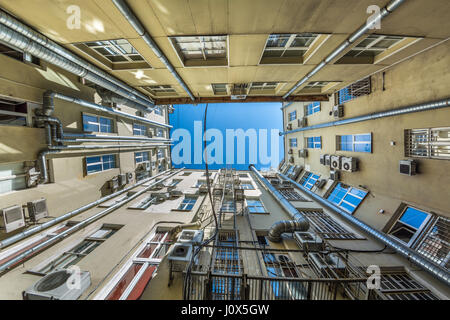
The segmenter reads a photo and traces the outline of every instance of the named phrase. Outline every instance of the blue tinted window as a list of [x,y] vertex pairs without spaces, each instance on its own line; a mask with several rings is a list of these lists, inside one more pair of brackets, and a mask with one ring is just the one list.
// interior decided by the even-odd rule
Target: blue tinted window
[[356,135],[344,135],[339,138],[340,142],[338,146],[338,150],[344,151],[357,152],[363,152],[372,153],[372,138],[371,134],[358,134]]
[[352,214],[368,193],[364,191],[356,188],[344,186],[339,182],[328,197],[328,200],[332,202],[346,211]]
[[321,103],[319,102],[314,102],[308,105],[307,104],[306,111],[306,115],[311,115],[313,114],[321,111]]
[[429,214],[411,207],[410,208],[409,206],[400,219],[400,221],[409,225],[417,229],[419,229],[423,222],[425,221]]
[[103,171],[111,169],[116,167],[115,159],[115,155],[104,155],[106,156],[97,157],[99,156],[91,157],[86,157],[86,165],[87,173],[89,174]]

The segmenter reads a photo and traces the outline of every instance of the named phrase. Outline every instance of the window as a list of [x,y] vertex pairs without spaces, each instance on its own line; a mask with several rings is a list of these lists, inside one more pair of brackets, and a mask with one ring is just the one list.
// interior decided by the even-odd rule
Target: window
[[91,174],[104,171],[111,169],[116,168],[116,156],[114,155],[106,155],[102,156],[86,157],[86,164],[87,174]]
[[313,102],[305,107],[305,113],[307,116],[321,111],[321,103],[319,102]]
[[102,228],[93,233],[76,246],[54,259],[43,267],[39,269],[39,273],[46,274],[56,269],[65,269],[73,265],[75,265],[86,256],[108,239],[119,230],[122,226],[103,226]]
[[305,89],[309,89],[322,88],[329,84],[331,82],[325,81],[316,81],[314,82],[310,82],[303,88]]
[[74,44],[77,48],[88,54],[107,65],[114,70],[142,68],[150,68],[150,66],[134,47],[125,39],[118,39],[116,40],[110,40],[89,42]]
[[[12,163],[0,164],[0,194],[10,192],[16,190],[21,190],[27,188],[25,171],[23,162],[16,163]],[[5,180],[1,180],[7,177],[11,177],[11,179]]]
[[188,211],[192,210],[197,200],[197,198],[193,197],[185,197],[182,202],[178,208],[178,210]]
[[234,212],[236,210],[235,205],[233,200],[224,200],[221,207],[221,212]]
[[94,132],[109,133],[113,133],[113,119],[98,116],[86,114],[83,114],[83,130],[86,132]]
[[431,219],[432,215],[426,212],[417,209],[412,207],[407,206],[401,214],[397,221],[392,227],[389,232],[389,233],[402,241],[408,245],[411,246],[419,235],[424,229],[430,219]]
[[254,82],[253,84],[252,82],[250,89],[250,93],[260,93],[264,91],[267,92],[275,92],[276,89],[279,84],[278,82]]
[[307,148],[316,149],[321,149],[322,147],[321,137],[310,137],[306,138],[306,146]]
[[138,136],[146,136],[148,132],[147,127],[144,125],[134,123],[133,126],[133,135]]
[[311,190],[317,181],[320,177],[320,175],[316,175],[310,172],[306,172],[303,176],[301,180],[300,179],[300,184],[309,190]]
[[167,186],[169,187],[173,187],[178,185],[182,180],[178,179],[172,179],[171,183]]
[[293,121],[297,119],[297,116],[296,111],[292,111],[294,112],[289,113],[289,121]]
[[199,180],[194,187],[195,188],[200,188],[202,186],[207,184],[206,180]]
[[240,186],[241,189],[248,190],[255,190],[254,186],[250,183],[241,183]]
[[185,67],[198,66],[224,66],[228,65],[227,56],[227,36],[223,35],[217,35],[213,36],[182,36],[170,38],[172,44],[177,52]]
[[228,93],[228,88],[227,84],[211,84],[212,89],[215,95],[227,95]]
[[40,66],[40,59],[27,53],[25,53],[21,51],[16,50],[4,44],[0,43],[0,54],[2,54],[22,62],[29,63],[39,66]]
[[240,173],[239,176],[241,178],[248,178],[248,174],[246,173]]
[[433,220],[429,222],[430,227],[426,229],[424,236],[421,239],[418,244],[414,246],[417,251],[429,259],[438,264],[450,270],[450,241],[449,237],[450,223],[450,219],[442,216],[435,216]]
[[178,95],[175,89],[170,85],[153,85],[151,86],[147,86],[141,87],[145,90],[148,91],[151,95],[156,96],[171,96]]
[[317,34],[307,33],[301,34],[273,34],[269,36],[260,63],[264,64],[303,63],[303,58],[306,53],[318,36]]
[[164,137],[165,136],[164,131],[163,129],[157,129],[157,135],[155,136],[160,137]]
[[267,213],[267,212],[262,203],[260,200],[253,200],[247,199],[247,208],[249,213]]
[[412,129],[405,130],[405,157],[420,157],[435,159],[450,159],[450,126],[445,128]]
[[155,107],[154,111],[156,115],[158,115],[162,116],[163,114],[163,109],[159,106],[155,106]]
[[312,222],[312,225],[315,230],[322,238],[330,240],[350,240],[361,239],[351,232],[347,230],[338,223],[327,214],[321,211],[317,210],[312,211],[299,209],[300,213],[308,218],[308,220]]
[[338,183],[331,193],[327,199],[342,209],[352,214],[363,200],[367,194],[367,192],[353,187],[347,186],[341,183]]
[[290,147],[297,147],[297,138],[291,138],[290,140],[289,138]]
[[165,167],[164,163],[160,163],[158,166],[158,173],[159,173],[163,172]]
[[348,52],[343,58],[342,61],[348,61],[344,58],[366,58],[362,62],[370,63],[374,63],[374,58],[388,49],[392,47],[406,38],[399,36],[389,36],[372,34],[369,35]]
[[336,150],[340,151],[361,152],[372,153],[372,134],[363,134],[349,135],[337,136],[336,139],[337,143]]
[[412,278],[405,272],[391,272],[393,273],[382,272],[380,279],[380,287],[379,293],[382,299],[395,300],[440,300],[431,291],[423,286]]
[[148,161],[149,161],[149,152],[137,152],[139,153],[135,153],[135,163],[137,164],[142,163]]
[[350,101],[356,98],[361,96],[368,95],[371,93],[371,78],[369,77],[354,83],[340,90],[336,93],[336,98],[334,99],[340,103],[338,104],[342,104]]
[[158,150],[157,154],[157,158],[160,159],[164,158],[165,157],[165,153],[164,150]]
[[292,188],[282,188],[277,190],[282,194],[284,198],[290,201],[309,201],[304,198]]
[[28,107],[27,103],[6,99],[0,98],[0,125],[19,126],[27,126],[28,116]]

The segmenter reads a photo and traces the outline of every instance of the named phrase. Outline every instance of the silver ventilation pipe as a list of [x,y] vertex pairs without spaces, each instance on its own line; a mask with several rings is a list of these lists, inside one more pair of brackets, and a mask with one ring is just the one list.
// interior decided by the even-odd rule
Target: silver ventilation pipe
[[69,72],[73,74],[86,79],[129,100],[127,100],[132,107],[145,111],[149,111],[149,109],[154,109],[154,103],[143,99],[109,81],[111,76],[105,78],[86,69],[75,63],[69,59],[63,57],[32,40],[18,33],[2,24],[0,24],[0,41],[1,41],[17,50],[28,53]]
[[281,237],[283,233],[293,233],[297,231],[305,231],[304,226],[301,222],[297,221],[289,220],[285,220],[283,221],[279,221],[272,225],[270,229],[268,234],[268,238],[271,242],[275,242],[277,243],[282,241],[282,237]]
[[91,139],[112,140],[136,140],[141,141],[162,142],[171,142],[174,140],[159,137],[153,138],[141,137],[140,135],[139,137],[135,136],[121,136],[111,135],[113,136],[105,135],[90,134],[70,133],[64,133],[64,137],[68,138],[83,139]]
[[383,8],[377,16],[373,19],[371,23],[366,23],[362,26],[345,40],[341,45],[330,54],[318,65],[315,68],[299,81],[283,96],[283,99],[286,99],[292,94],[303,84],[311,78],[325,66],[329,63],[346,49],[364,34],[369,30],[377,23],[387,16],[400,6],[405,0],[393,0]]
[[287,212],[296,223],[296,230],[301,231],[307,231],[309,228],[309,221],[287,200],[283,196],[277,189],[273,187],[269,181],[261,175],[259,171],[256,169],[254,165],[250,165],[249,168],[255,175],[257,179],[260,183],[276,200]]
[[298,132],[311,130],[343,125],[359,122],[378,119],[388,117],[402,115],[412,113],[432,110],[444,108],[450,106],[450,98],[446,98],[446,99],[409,106],[391,110],[379,112],[361,116],[319,124],[302,128],[298,128],[293,130],[282,132],[279,134],[282,135]]
[[195,97],[179,74],[178,74],[173,66],[150,35],[149,35],[144,27],[136,16],[132,11],[128,5],[122,0],[112,0],[117,8],[132,26],[139,35],[153,51],[154,53],[165,66],[190,97],[193,102]]
[[60,240],[81,229],[114,211],[133,200],[137,198],[149,190],[157,184],[162,182],[170,178],[175,175],[184,170],[185,169],[181,169],[165,177],[158,181],[153,183],[127,198],[100,212],[80,222],[66,230],[45,241],[30,249],[29,249],[10,260],[0,265],[0,273],[4,272],[18,263],[28,258],[35,253],[40,251],[46,247]]
[[148,103],[154,104],[154,101],[139,91],[124,83],[90,63],[86,61],[50,39],[31,28],[22,23],[10,15],[0,10],[0,23],[27,38],[63,57],[86,69],[102,78],[106,79],[126,91],[129,91],[131,95],[127,96],[134,101],[133,94]]
[[150,124],[156,126],[166,128],[173,128],[173,126],[166,124],[150,120],[143,117],[136,116],[117,110],[100,105],[81,99],[64,95],[59,93],[48,91],[43,95],[45,96],[43,110],[47,110],[47,114],[51,114],[54,109],[54,99],[58,99],[92,109],[99,112],[104,112],[113,115]]
[[113,198],[123,194],[154,179],[169,172],[171,170],[167,170],[154,176],[143,180],[133,185],[92,202],[70,212],[53,219],[49,221],[27,230],[17,234],[11,237],[4,240],[0,241],[0,249],[4,248],[20,241],[37,233],[53,226],[63,221],[73,217],[79,214],[97,206]]
[[342,217],[347,221],[363,231],[374,237],[389,247],[395,250],[397,253],[406,258],[436,278],[444,282],[445,284],[450,285],[450,275],[448,270],[443,267],[438,265],[421,255],[416,251],[408,247],[398,240],[388,235],[369,226],[360,220],[336,206],[328,200],[323,198],[311,191],[305,188],[301,185],[283,174],[278,173],[279,176],[295,185],[302,192],[329,210]]

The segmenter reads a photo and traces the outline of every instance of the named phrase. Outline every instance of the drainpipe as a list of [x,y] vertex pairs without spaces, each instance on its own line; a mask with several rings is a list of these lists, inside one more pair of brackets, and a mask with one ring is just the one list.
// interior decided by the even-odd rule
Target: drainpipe
[[346,125],[348,124],[360,122],[394,116],[403,115],[411,113],[427,111],[439,109],[444,108],[450,106],[450,98],[446,98],[441,100],[430,102],[423,103],[395,109],[374,113],[369,114],[356,117],[319,124],[302,128],[298,128],[290,131],[281,132],[280,135],[304,131],[319,129],[335,126]]
[[173,66],[160,49],[156,43],[147,32],[144,27],[136,16],[132,11],[128,5],[122,0],[112,0],[117,8],[132,26],[134,29],[153,51],[154,53],[167,68],[169,71],[175,78],[189,96],[193,102],[195,101],[195,97],[181,77],[176,71]]
[[[254,165],[250,165],[249,168],[255,175],[257,179],[260,183],[275,199],[286,211],[291,217],[295,222],[295,227],[296,231],[307,231],[309,228],[309,222],[306,217],[301,214],[289,201],[285,199],[281,193],[275,188],[271,185],[269,181],[263,177],[260,173],[255,167]],[[279,234],[280,227],[276,227],[274,233],[274,237],[276,240],[276,235]],[[273,228],[276,226],[274,224]]]
[[145,95],[141,92],[113,77],[109,74],[71,52],[62,46],[22,23],[10,15],[0,10],[0,23],[6,26],[46,48],[67,59],[96,74],[101,77],[107,79],[116,85],[148,102],[155,103],[152,99]]
[[293,93],[303,84],[311,78],[325,66],[328,64],[352,44],[369,30],[378,22],[382,20],[400,6],[405,0],[393,0],[381,10],[377,17],[373,19],[371,23],[366,23],[362,26],[345,40],[342,44],[329,55],[309,73],[294,85],[283,97],[283,99],[286,99]]
[[311,191],[305,188],[301,185],[293,180],[282,174],[278,173],[279,176],[293,184],[301,191],[327,209],[342,217],[353,225],[377,239],[394,250],[399,254],[412,262],[449,286],[450,284],[450,274],[447,269],[439,265],[438,265],[422,256],[416,251],[408,247],[398,240],[392,237],[369,226],[360,220],[336,206],[328,200],[323,198]]
[[22,253],[18,255],[14,258],[10,260],[5,263],[0,265],[0,273],[4,272],[19,262],[23,262],[28,259],[34,254],[38,252],[48,246],[62,239],[79,230],[84,228],[88,225],[92,223],[114,211],[145,193],[157,184],[158,184],[170,178],[175,175],[184,170],[184,168],[173,173],[157,182],[152,183],[148,186],[139,191],[131,196],[100,212],[88,218],[53,237]]
[[125,98],[131,101],[128,103],[134,108],[139,108],[140,110],[147,111],[154,109],[154,103],[149,100],[143,99],[129,91],[124,89],[109,80],[113,78],[110,75],[105,77],[96,74],[66,58],[50,50],[36,42],[7,27],[0,23],[0,41],[1,41],[17,50],[33,55],[66,71],[88,80]]
[[4,240],[0,241],[0,249],[2,249],[15,243],[16,243],[41,231],[51,227],[63,221],[73,217],[79,214],[97,206],[113,198],[123,194],[156,178],[162,175],[166,174],[171,170],[167,170],[154,176],[143,180],[133,185],[109,195],[101,198],[84,206],[58,217],[54,219],[22,232]]
[[100,105],[84,100],[77,98],[64,95],[59,93],[49,91],[44,94],[44,108],[45,112],[51,114],[54,110],[54,99],[57,99],[72,103],[101,112],[104,112],[113,115],[150,124],[156,126],[166,128],[172,128],[172,126],[170,125],[154,121],[141,117],[133,115],[117,110]]

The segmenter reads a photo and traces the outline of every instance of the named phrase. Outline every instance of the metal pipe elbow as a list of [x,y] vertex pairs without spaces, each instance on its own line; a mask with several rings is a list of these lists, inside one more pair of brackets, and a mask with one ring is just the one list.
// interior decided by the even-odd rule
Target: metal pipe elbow
[[279,221],[272,225],[272,227],[271,227],[268,235],[268,239],[272,242],[277,242],[275,243],[281,242],[282,238],[281,237],[283,233],[292,233],[298,231],[307,231],[309,228],[309,223],[305,219],[303,220],[297,221],[289,220]]

